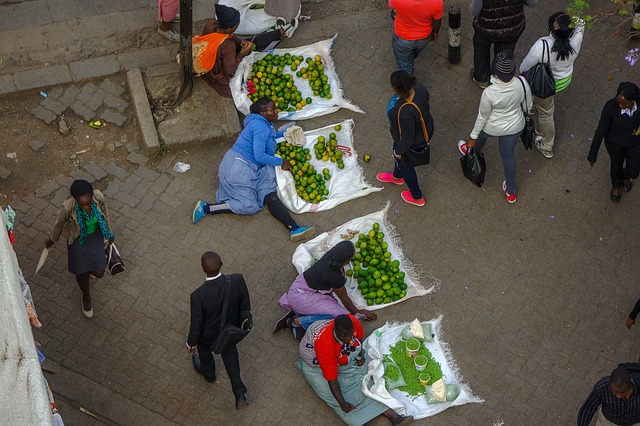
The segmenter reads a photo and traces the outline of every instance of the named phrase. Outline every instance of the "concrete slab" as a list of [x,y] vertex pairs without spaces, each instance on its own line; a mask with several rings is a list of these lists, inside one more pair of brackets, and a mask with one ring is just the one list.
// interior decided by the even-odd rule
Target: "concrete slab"
[[16,91],[16,87],[14,81],[13,76],[9,75],[0,75],[0,95],[3,94],[12,93]]
[[18,91],[26,90],[71,82],[72,79],[67,65],[56,65],[37,69],[18,72],[14,74],[15,85]]
[[8,4],[0,4],[0,27],[4,31],[21,28],[28,26],[34,26],[46,24],[52,22],[48,11],[47,0],[35,0],[27,2]]
[[143,79],[139,68],[135,68],[127,72],[127,79],[132,101],[140,129],[142,134],[143,144],[146,151],[151,152],[158,152],[160,149],[160,144],[158,136],[151,112]]
[[[158,133],[161,141],[168,146],[202,142],[213,143],[232,143],[241,130],[239,120],[233,100],[221,97],[203,81],[195,78],[192,94],[174,111],[170,112],[163,121],[158,124]],[[175,91],[180,81],[180,75],[175,73],[162,76],[147,78],[147,86],[152,98],[157,101],[161,99],[166,100],[171,100],[175,98]]]
[[86,79],[99,77],[117,73],[120,71],[120,65],[114,54],[106,56],[79,61],[68,64],[69,66],[75,82]]

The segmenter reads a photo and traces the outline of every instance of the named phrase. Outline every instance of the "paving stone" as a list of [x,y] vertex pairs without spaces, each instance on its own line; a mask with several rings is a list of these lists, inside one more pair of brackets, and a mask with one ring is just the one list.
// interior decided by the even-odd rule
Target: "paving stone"
[[56,87],[48,92],[48,98],[50,98],[54,100],[58,100],[62,95],[64,91],[62,88],[58,87]]
[[49,96],[48,95],[45,99],[40,102],[40,105],[45,108],[51,111],[57,115],[59,116],[60,115],[65,111],[67,107],[63,104],[60,102],[53,99]]
[[126,101],[119,97],[117,97],[110,93],[108,93],[104,100],[104,105],[119,112],[124,112],[129,105]]
[[84,170],[86,171],[93,176],[96,180],[100,180],[108,176],[107,172],[101,167],[92,162],[83,166]]
[[45,146],[45,142],[43,142],[39,140],[33,140],[29,142],[28,145],[32,150],[36,152],[38,151]]
[[80,102],[80,103],[87,104],[90,100],[95,92],[98,88],[92,83],[88,83],[83,86],[82,87],[80,93],[77,95],[76,100]]
[[132,152],[136,152],[140,150],[140,147],[137,142],[130,142],[125,145],[125,149],[130,153]]
[[57,116],[52,112],[47,109],[46,109],[40,105],[37,105],[31,112],[35,117],[43,121],[47,124],[50,124],[55,121],[55,120]]
[[97,111],[98,109],[102,104],[105,98],[106,94],[102,89],[98,89],[93,93],[91,97],[86,103],[87,107],[94,111]]
[[125,88],[109,79],[105,79],[100,83],[99,87],[107,93],[113,95],[114,97],[118,97],[122,96],[125,92]]
[[64,92],[58,101],[67,107],[69,107],[75,102],[76,98],[80,93],[81,92],[79,88],[74,85],[67,87],[64,91]]
[[78,100],[76,100],[70,107],[73,111],[75,113],[81,117],[86,121],[92,120],[95,116],[95,111],[92,110]]
[[128,171],[112,162],[108,164],[105,168],[106,172],[110,174],[122,180],[123,180],[129,175]]
[[12,172],[8,169],[5,167],[0,165],[0,178],[4,179],[4,180],[8,179]]
[[47,183],[39,188],[35,192],[38,197],[45,197],[49,195],[54,191],[60,188],[59,184],[54,180],[52,180]]
[[100,116],[100,118],[108,122],[113,123],[120,127],[126,122],[127,118],[128,117],[124,115],[117,112],[112,111],[108,109],[105,109]]
[[89,182],[89,183],[93,183],[95,180],[94,176],[91,175],[80,169],[76,169],[69,173],[69,176],[76,180],[85,180]]

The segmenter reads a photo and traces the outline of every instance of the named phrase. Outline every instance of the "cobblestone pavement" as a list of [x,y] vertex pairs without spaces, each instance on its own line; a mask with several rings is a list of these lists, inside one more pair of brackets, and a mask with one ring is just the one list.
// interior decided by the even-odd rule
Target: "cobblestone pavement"
[[[395,186],[319,214],[307,214],[295,219],[324,231],[392,202],[390,221],[396,226],[408,258],[441,281],[440,291],[380,311],[380,322],[428,319],[444,313],[443,329],[464,378],[485,403],[453,408],[418,424],[447,425],[489,425],[500,419],[511,425],[573,424],[578,408],[598,378],[610,372],[619,362],[638,359],[638,330],[624,327],[625,318],[637,297],[638,215],[640,188],[625,194],[617,206],[609,202],[608,159],[602,148],[599,161],[592,169],[585,159],[602,104],[614,94],[618,82],[633,78],[628,66],[607,79],[629,47],[618,41],[602,44],[614,26],[596,27],[587,34],[570,89],[556,98],[557,152],[552,160],[518,146],[518,203],[508,206],[501,191],[502,173],[495,140],[487,144],[487,180],[482,190],[463,179],[454,142],[469,135],[481,91],[467,77],[472,55],[470,20],[465,16],[462,64],[448,64],[445,33],[417,59],[417,76],[428,85],[436,124],[431,165],[418,169],[428,205],[421,209],[403,203]],[[93,282],[94,320],[82,318],[76,283],[67,271],[63,244],[56,245],[40,275],[29,281],[45,328],[34,332],[47,356],[79,381],[67,384],[51,375],[52,388],[69,401],[68,424],[103,424],[87,416],[79,417],[70,410],[76,403],[88,408],[109,424],[164,424],[307,424],[312,425],[337,424],[336,417],[313,392],[295,366],[298,345],[288,333],[271,334],[272,323],[283,313],[276,301],[296,276],[290,260],[295,247],[279,224],[265,211],[252,216],[207,217],[195,227],[190,221],[194,200],[214,198],[217,168],[227,146],[198,146],[148,162],[132,147],[128,163],[83,164],[70,175],[61,174],[12,205],[18,213],[16,250],[28,278],[33,272],[42,246],[73,178],[87,178],[109,198],[115,234],[128,268],[124,274]],[[390,45],[391,23],[388,11],[368,2],[356,13],[303,23],[285,47],[310,43],[340,33],[332,51],[346,95],[367,112],[365,116],[343,111],[299,124],[309,129],[354,117],[357,151],[372,155],[372,162],[363,166],[368,180],[391,166],[385,109],[389,97],[388,76],[394,68]],[[250,408],[236,413],[226,374],[220,367],[217,382],[211,385],[194,373],[184,347],[189,319],[188,294],[203,282],[198,259],[204,250],[218,250],[224,262],[223,272],[243,272],[251,291],[255,328],[239,349]],[[563,6],[559,1],[548,1],[535,11],[527,10],[527,31],[518,44],[516,55],[521,59],[532,42],[545,32],[547,16]],[[170,171],[176,160],[189,163],[192,170],[182,175]],[[95,393],[82,392],[83,386],[97,389]],[[148,413],[143,419],[126,413]],[[377,324],[365,324],[370,333]]]

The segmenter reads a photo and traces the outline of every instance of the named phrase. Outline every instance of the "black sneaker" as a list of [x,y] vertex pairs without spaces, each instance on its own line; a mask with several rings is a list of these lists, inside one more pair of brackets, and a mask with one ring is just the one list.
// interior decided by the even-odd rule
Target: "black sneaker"
[[284,316],[277,321],[273,329],[273,333],[275,333],[279,331],[287,328],[287,320],[290,319],[295,318],[296,315],[293,311],[289,310]]

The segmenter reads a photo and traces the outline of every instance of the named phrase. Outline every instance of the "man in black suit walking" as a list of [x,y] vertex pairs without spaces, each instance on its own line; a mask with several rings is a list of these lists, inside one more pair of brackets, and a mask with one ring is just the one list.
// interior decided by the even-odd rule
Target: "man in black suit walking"
[[[191,323],[187,343],[188,352],[192,355],[193,367],[210,382],[214,382],[216,378],[215,363],[211,348],[219,333],[223,306],[223,301],[225,286],[225,275],[221,274],[222,261],[217,253],[209,251],[203,254],[201,260],[202,268],[206,275],[205,283],[191,294]],[[243,321],[250,318],[250,300],[246,284],[241,274],[234,274],[229,276],[231,280],[231,289],[228,299],[228,307],[226,322],[240,327]],[[248,405],[245,395],[247,391],[245,386],[240,377],[240,368],[237,348],[235,347],[221,353],[227,374],[230,378],[237,409],[242,409]]]

